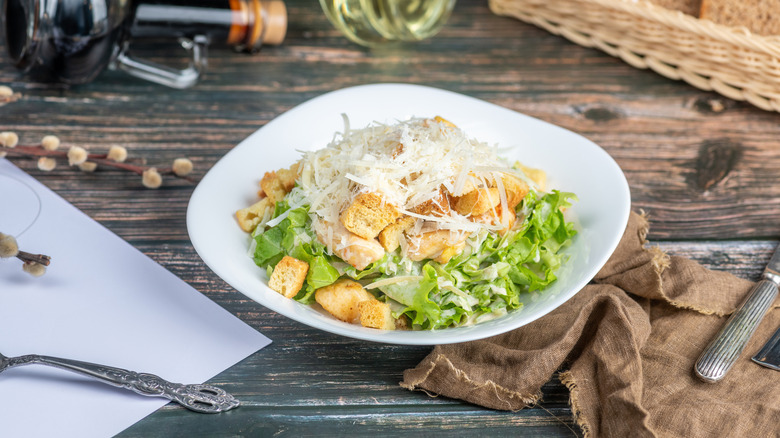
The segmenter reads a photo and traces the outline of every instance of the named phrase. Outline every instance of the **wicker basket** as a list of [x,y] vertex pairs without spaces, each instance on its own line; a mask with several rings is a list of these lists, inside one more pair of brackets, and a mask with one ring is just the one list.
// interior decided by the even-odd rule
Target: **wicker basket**
[[709,91],[713,90],[732,99],[747,101],[761,109],[780,112],[780,37],[755,36],[745,29],[732,28],[659,7],[645,0],[489,0],[491,10],[496,14],[510,16],[541,27],[557,35],[561,35],[582,46],[598,48],[611,55],[620,58],[636,68],[649,68],[666,77],[677,80],[681,79],[698,88]]

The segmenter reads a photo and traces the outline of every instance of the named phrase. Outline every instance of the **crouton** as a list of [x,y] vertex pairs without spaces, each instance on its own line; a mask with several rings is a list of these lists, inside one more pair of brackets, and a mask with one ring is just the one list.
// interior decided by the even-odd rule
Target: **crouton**
[[391,158],[395,159],[404,152],[404,146],[402,143],[398,142],[394,147],[391,153]]
[[277,171],[266,172],[261,180],[260,185],[263,192],[274,204],[282,200],[286,194],[290,192],[295,185],[298,174],[300,163],[296,163],[287,169],[281,169]]
[[444,118],[436,115],[434,119],[438,122],[443,124],[449,127],[454,128],[456,127],[456,125]]
[[435,116],[434,119],[426,119],[423,123],[425,127],[429,127],[431,122],[434,121],[444,125],[448,128],[454,128],[458,127],[455,124],[440,116]]
[[400,239],[403,233],[414,225],[416,219],[409,216],[404,216],[397,219],[394,223],[387,226],[379,233],[378,238],[379,242],[386,251],[391,252],[398,248],[400,244]]
[[544,170],[533,168],[528,167],[524,165],[521,162],[517,161],[514,163],[514,167],[519,169],[523,171],[527,177],[533,181],[537,186],[538,190],[543,191],[545,190],[546,180],[546,173]]
[[[476,176],[472,171],[466,177],[463,182],[462,187],[458,190],[449,191],[448,189],[445,189],[450,196],[457,197],[462,196],[472,191],[482,188],[486,187],[484,183],[479,179]],[[456,184],[457,179],[453,179],[450,181],[453,186]]]
[[396,327],[395,321],[391,314],[391,310],[388,304],[377,300],[367,300],[358,303],[358,309],[360,324],[365,327],[375,328],[382,330],[394,330]]
[[434,258],[440,255],[450,246],[459,246],[465,241],[468,236],[464,233],[458,233],[447,230],[438,230],[425,233],[415,236],[409,236],[408,241],[407,256],[410,260],[419,261],[429,258]]
[[375,239],[365,239],[350,232],[339,222],[334,225],[319,220],[315,225],[315,229],[318,240],[344,261],[359,270],[362,270],[370,264],[382,258],[385,253],[384,249],[380,243]]
[[[457,197],[453,205],[460,203],[460,214],[468,214],[461,211],[467,211],[470,206],[469,202],[475,202],[478,197],[485,193],[473,193],[476,191],[485,191],[485,187],[492,188],[498,188],[498,184],[493,175],[489,175],[479,178],[472,174],[465,180],[460,192],[451,194]],[[501,180],[501,184],[505,190],[508,204],[513,207],[520,203],[530,190],[528,184],[519,177],[510,173],[502,173]],[[544,183],[544,172],[535,169],[525,168],[529,171],[536,171],[535,176],[540,176],[542,184]],[[477,205],[477,211],[484,209],[484,206]],[[539,184],[539,182],[529,176],[535,184]],[[515,167],[522,166],[519,162],[515,162]],[[491,195],[488,199],[491,203],[494,199]],[[482,214],[472,212],[470,214]]]
[[338,319],[350,323],[356,323],[360,320],[359,303],[367,301],[377,301],[375,297],[367,291],[358,283],[349,279],[341,279],[330,285],[320,288],[315,291],[315,301],[322,306],[325,310]]
[[252,232],[265,216],[266,212],[269,208],[273,209],[273,205],[268,198],[264,198],[251,206],[237,211],[236,215],[239,225],[244,232]]
[[365,239],[374,239],[379,233],[383,229],[388,225],[394,222],[401,214],[396,207],[388,203],[377,193],[360,193],[355,197],[350,206],[341,213],[340,220],[347,230]]
[[515,208],[529,192],[530,188],[525,182],[518,177],[510,174],[505,174],[501,181],[506,193],[507,203],[509,208]]
[[400,315],[398,319],[395,320],[395,329],[400,330],[408,330],[410,326],[410,322],[408,317],[405,315]]
[[415,206],[412,211],[421,215],[430,215],[440,217],[448,215],[450,212],[450,200],[449,196],[444,188],[440,188],[438,193],[434,197]]
[[493,187],[474,190],[454,199],[454,208],[459,214],[466,215],[479,215],[486,212],[499,204],[500,200],[499,190]]
[[276,172],[277,176],[282,187],[288,194],[294,187],[299,174],[300,162],[295,162],[290,168],[286,169],[281,169]]
[[471,221],[493,225],[497,225],[501,224],[503,226],[496,232],[501,236],[505,235],[513,226],[516,220],[516,214],[514,208],[509,207],[505,210],[499,205],[495,210],[495,215],[493,210],[486,212],[481,215],[471,217]]
[[264,193],[271,202],[275,203],[282,200],[286,193],[275,170],[270,172],[266,172],[261,180],[260,185]]
[[271,289],[276,291],[288,298],[294,298],[302,287],[306,277],[309,267],[308,263],[286,255],[274,268],[269,281],[268,285]]

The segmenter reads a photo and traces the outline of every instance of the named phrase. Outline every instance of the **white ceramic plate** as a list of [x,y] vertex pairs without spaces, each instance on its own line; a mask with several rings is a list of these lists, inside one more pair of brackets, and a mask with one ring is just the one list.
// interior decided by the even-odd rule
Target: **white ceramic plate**
[[[462,342],[496,335],[527,324],[548,313],[569,299],[591,279],[608,259],[621,238],[629,216],[630,195],[626,179],[615,161],[596,144],[572,132],[484,101],[442,90],[420,86],[397,84],[376,84],[343,89],[317,97],[281,115],[250,136],[222,158],[204,177],[191,197],[187,214],[189,235],[197,252],[211,269],[234,288],[266,307],[304,324],[333,333],[360,339],[385,343],[427,345]],[[323,312],[284,297],[268,288],[264,269],[260,269],[247,254],[249,236],[239,229],[233,213],[257,201],[258,183],[264,172],[288,167],[300,158],[299,150],[312,150],[324,147],[343,126],[342,113],[348,116],[352,128],[362,128],[375,121],[390,123],[412,117],[429,117],[440,115],[461,127],[470,136],[505,149],[504,156],[548,171],[548,187],[576,193],[580,200],[569,211],[580,231],[567,251],[572,257],[558,273],[558,280],[545,291],[525,295],[523,307],[500,318],[472,326],[430,331],[381,331],[342,322]]]

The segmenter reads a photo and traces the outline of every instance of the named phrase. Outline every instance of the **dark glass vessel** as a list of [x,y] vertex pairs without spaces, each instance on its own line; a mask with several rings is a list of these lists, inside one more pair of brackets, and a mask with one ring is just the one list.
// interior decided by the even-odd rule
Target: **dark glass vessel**
[[113,49],[124,33],[123,22],[129,11],[129,3],[122,1],[98,0],[65,0],[55,1],[19,0],[5,0],[2,18],[5,30],[6,45],[11,59],[17,67],[33,76],[35,80],[63,82],[71,84],[91,81],[106,67],[112,55]]
[[[183,89],[196,81],[205,62],[206,45],[212,42],[222,43],[249,52],[257,51],[261,44],[281,44],[286,28],[286,10],[281,0],[203,0],[196,3],[183,0],[144,0],[132,2],[128,0],[2,0],[1,16],[6,44],[10,58],[19,69],[39,81],[79,84],[90,82],[107,67],[120,69],[139,77]],[[130,41],[141,38],[169,38],[180,43],[192,56],[190,69],[177,70],[132,58],[129,54]]]

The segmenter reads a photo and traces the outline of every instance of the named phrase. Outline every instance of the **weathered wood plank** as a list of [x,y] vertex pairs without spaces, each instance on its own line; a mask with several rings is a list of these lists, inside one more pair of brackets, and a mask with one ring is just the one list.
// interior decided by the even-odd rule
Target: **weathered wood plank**
[[317,436],[360,436],[377,435],[384,436],[405,433],[415,436],[461,436],[465,435],[486,436],[517,436],[520,430],[523,435],[544,437],[559,436],[581,436],[564,412],[557,410],[533,410],[522,410],[518,412],[499,412],[463,406],[445,412],[413,406],[368,407],[362,408],[337,406],[289,408],[243,406],[236,410],[207,418],[195,415],[181,415],[178,408],[164,409],[156,413],[156,422],[141,422],[119,435],[126,438],[164,434],[181,437],[181,430],[188,430],[188,436],[290,436],[298,437]]
[[[649,118],[634,117],[625,123],[637,130],[622,133],[619,128],[595,128],[587,126],[591,121],[534,114],[534,108],[513,104],[508,106],[550,120],[584,134],[606,148],[624,169],[631,187],[634,208],[646,210],[652,214],[655,222],[650,238],[661,239],[775,237],[780,235],[780,224],[774,218],[780,202],[780,148],[775,147],[774,126],[761,134],[735,136],[716,127],[708,130],[717,135],[703,137],[699,135],[679,136],[656,132],[643,134],[636,132],[646,123],[674,132],[678,128],[676,120],[666,123]],[[139,123],[127,120],[133,127],[110,129],[80,127],[72,133],[54,124],[34,129],[22,125],[14,128],[22,133],[22,142],[35,142],[47,133],[56,132],[69,144],[81,145],[98,152],[115,143],[127,145],[133,155],[145,158],[148,162],[166,164],[182,154],[191,157],[200,170],[200,175],[223,154],[264,122],[260,121],[247,122],[251,126],[208,127],[197,121],[195,130],[184,126],[180,129],[158,128],[140,132]],[[62,179],[74,175],[65,168],[50,174],[43,174],[35,169],[34,163],[17,160],[22,167],[39,177],[70,200],[76,200],[67,189],[79,192],[106,188],[102,174],[67,181]],[[733,148],[733,154],[724,157],[726,164],[714,162],[702,168],[703,158],[713,145],[726,144]],[[137,189],[139,185],[135,176],[114,172],[111,177],[116,178],[119,188]],[[141,207],[151,215],[164,215],[172,205],[160,202],[161,212],[154,204]],[[174,206],[181,210],[186,204],[187,197],[176,197]],[[132,195],[153,203],[160,195]],[[179,120],[186,120],[188,115],[180,115]]]
[[[0,107],[0,130],[17,130],[24,144],[36,142],[45,134],[58,134],[65,143],[99,151],[113,144],[124,144],[133,156],[161,166],[180,156],[189,156],[196,165],[196,179],[236,144],[283,112],[311,98],[341,87],[378,82],[407,82],[443,88],[480,98],[570,129],[600,144],[617,160],[630,183],[633,207],[651,213],[650,240],[668,253],[693,258],[710,268],[727,271],[751,280],[757,279],[780,235],[780,131],[779,116],[629,66],[598,51],[581,47],[529,25],[491,14],[483,0],[460,0],[448,25],[436,38],[405,47],[369,50],[351,44],[334,29],[314,2],[287,0],[290,22],[286,43],[278,47],[266,47],[255,57],[217,48],[211,49],[208,72],[197,88],[173,91],[114,72],[106,72],[92,84],[72,88],[29,82],[18,74],[0,50],[0,81],[23,93],[22,100]],[[408,392],[398,386],[403,370],[414,366],[430,351],[428,347],[392,346],[352,340],[314,330],[266,309],[236,292],[204,266],[189,242],[184,218],[192,184],[169,180],[159,191],[143,190],[138,176],[109,169],[86,175],[62,165],[50,173],[39,172],[33,160],[12,160],[69,201],[237,316],[275,340],[272,345],[213,379],[248,403],[239,410],[218,416],[199,416],[170,405],[125,432],[123,436],[177,435],[198,436],[233,435],[394,434],[424,430],[426,435],[469,434],[555,436],[574,436],[567,390],[554,379],[544,387],[541,405],[514,413],[485,410],[452,400]],[[162,63],[170,63],[170,51],[157,43],[135,45],[138,55]]]

